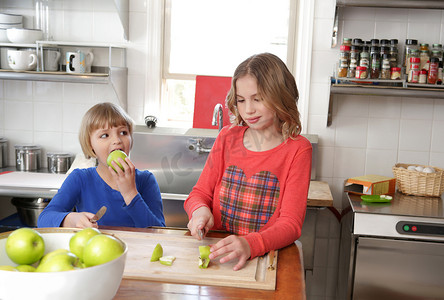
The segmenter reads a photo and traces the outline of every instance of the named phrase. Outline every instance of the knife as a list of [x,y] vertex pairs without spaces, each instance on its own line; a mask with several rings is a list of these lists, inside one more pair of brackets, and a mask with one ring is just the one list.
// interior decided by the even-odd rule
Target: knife
[[106,206],[102,206],[97,212],[97,213],[89,220],[93,223],[97,222],[106,212],[107,208]]
[[205,239],[204,238],[204,229],[198,229],[198,234],[201,240]]

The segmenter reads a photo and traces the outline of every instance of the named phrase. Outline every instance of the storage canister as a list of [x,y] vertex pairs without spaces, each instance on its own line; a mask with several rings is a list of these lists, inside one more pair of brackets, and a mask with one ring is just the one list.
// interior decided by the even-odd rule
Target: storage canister
[[7,161],[8,147],[8,140],[2,137],[0,137],[0,168],[3,168],[7,166]]
[[50,152],[47,155],[48,170],[52,173],[66,173],[69,169],[73,161],[74,157],[74,155],[70,153]]
[[24,145],[15,145],[16,163],[16,169],[20,171],[31,171],[40,169],[41,163],[41,152],[42,150],[40,146],[23,144]]

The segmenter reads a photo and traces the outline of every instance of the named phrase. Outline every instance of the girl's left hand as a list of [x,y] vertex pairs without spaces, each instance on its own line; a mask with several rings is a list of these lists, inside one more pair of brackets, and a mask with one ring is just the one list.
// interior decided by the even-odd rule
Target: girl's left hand
[[118,158],[119,163],[123,166],[124,170],[122,170],[113,160],[112,164],[117,171],[110,167],[108,167],[109,171],[114,179],[118,189],[122,195],[126,204],[129,205],[134,197],[136,196],[138,192],[136,187],[135,178],[135,167],[128,157],[123,160],[122,158]]
[[220,259],[220,263],[224,263],[232,260],[238,258],[238,262],[233,268],[234,272],[242,268],[251,255],[251,251],[248,243],[245,238],[234,235],[230,235],[217,243],[211,246],[211,253],[209,257],[211,259],[217,258],[217,257],[222,255],[227,254],[227,255]]

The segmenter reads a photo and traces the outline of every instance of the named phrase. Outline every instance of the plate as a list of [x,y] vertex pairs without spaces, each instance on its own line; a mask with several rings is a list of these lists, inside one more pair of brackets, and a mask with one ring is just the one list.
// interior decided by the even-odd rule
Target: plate
[[380,197],[386,195],[362,195],[361,198],[364,201],[369,202],[380,203],[384,203],[391,202],[392,198],[393,197],[389,196],[391,198],[387,199],[386,197]]

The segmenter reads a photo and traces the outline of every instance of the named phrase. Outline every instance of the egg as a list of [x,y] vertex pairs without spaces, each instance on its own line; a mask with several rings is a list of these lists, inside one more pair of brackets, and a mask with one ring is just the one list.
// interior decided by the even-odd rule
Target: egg
[[416,170],[416,166],[411,165],[410,167],[409,165],[407,169],[410,170]]
[[427,173],[435,173],[435,172],[434,168],[430,167],[425,167],[422,172]]
[[415,168],[417,170],[415,171],[422,172],[424,168],[422,166],[418,166]]

